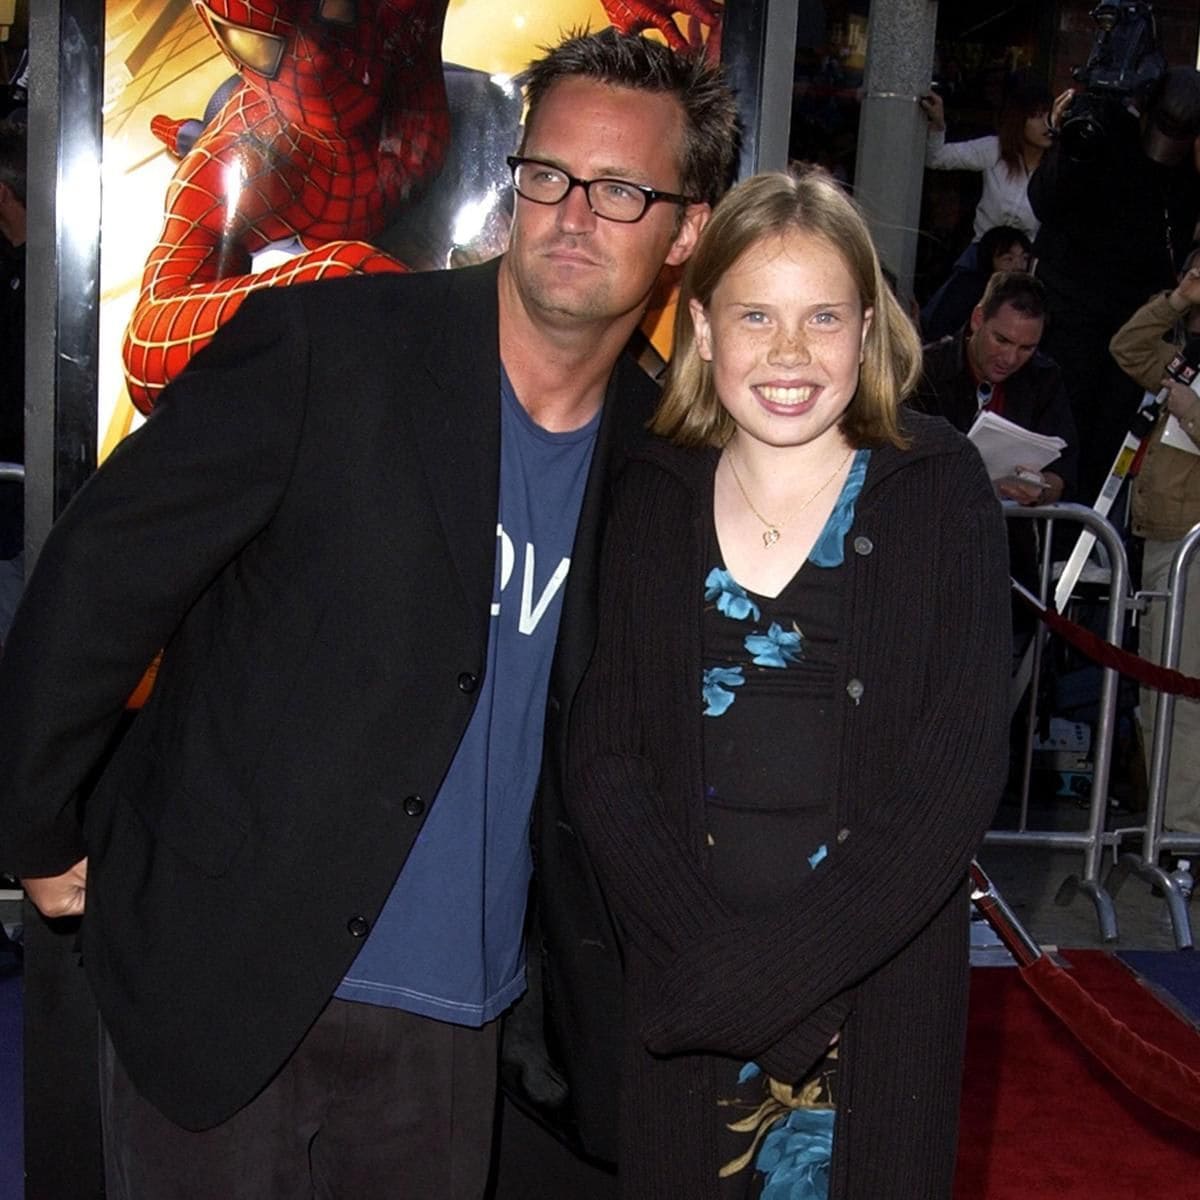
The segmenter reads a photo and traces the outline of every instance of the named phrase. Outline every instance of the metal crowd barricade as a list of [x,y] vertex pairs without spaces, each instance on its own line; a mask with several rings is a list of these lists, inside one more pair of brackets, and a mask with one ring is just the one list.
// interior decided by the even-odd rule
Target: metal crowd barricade
[[[1034,634],[1019,821],[1016,830],[990,830],[985,837],[987,844],[1024,845],[1080,850],[1083,855],[1083,871],[1064,878],[1055,900],[1067,906],[1079,891],[1090,898],[1095,908],[1102,939],[1108,943],[1118,939],[1118,925],[1112,897],[1099,878],[1104,849],[1117,846],[1117,835],[1106,831],[1111,755],[1116,720],[1119,674],[1114,668],[1103,668],[1097,718],[1091,746],[1093,769],[1086,830],[1082,831],[1030,830],[1027,825],[1038,690],[1037,683],[1047,631],[1039,625]],[[1121,538],[1109,521],[1087,506],[1063,503],[1025,507],[1006,503],[1004,509],[1007,520],[1043,520],[1039,597],[1044,604],[1051,604],[1053,537],[1056,522],[1073,523],[1093,533],[1107,550],[1110,566],[1104,637],[1112,644],[1120,645],[1128,611],[1132,605],[1126,553]]]
[[[1200,852],[1200,833],[1164,832],[1163,824],[1176,696],[1164,692],[1158,696],[1150,754],[1149,789],[1144,827],[1127,831],[1141,836],[1141,853],[1122,853],[1107,880],[1111,895],[1115,896],[1131,872],[1160,889],[1167,906],[1177,949],[1190,949],[1193,944],[1187,901],[1174,878],[1158,864],[1160,850]],[[1182,540],[1173,555],[1168,577],[1166,593],[1143,593],[1142,598],[1150,602],[1165,600],[1166,607],[1160,663],[1164,668],[1178,669],[1183,623],[1187,598],[1187,574],[1192,558],[1200,544],[1200,527],[1198,523]]]

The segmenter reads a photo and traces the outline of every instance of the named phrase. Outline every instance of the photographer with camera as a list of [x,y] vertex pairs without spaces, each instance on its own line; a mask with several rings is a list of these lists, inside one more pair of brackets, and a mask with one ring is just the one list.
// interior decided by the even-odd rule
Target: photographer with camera
[[1093,13],[1101,29],[1088,64],[1074,74],[1084,89],[1060,94],[1050,113],[1055,141],[1029,182],[1029,200],[1042,223],[1035,243],[1036,273],[1046,287],[1049,320],[1042,348],[1063,367],[1080,439],[1080,491],[1083,502],[1095,502],[1140,399],[1140,392],[1117,367],[1108,353],[1109,339],[1149,294],[1173,284],[1176,266],[1192,244],[1200,198],[1194,148],[1200,129],[1200,76],[1193,68],[1165,68],[1148,4],[1099,4]]

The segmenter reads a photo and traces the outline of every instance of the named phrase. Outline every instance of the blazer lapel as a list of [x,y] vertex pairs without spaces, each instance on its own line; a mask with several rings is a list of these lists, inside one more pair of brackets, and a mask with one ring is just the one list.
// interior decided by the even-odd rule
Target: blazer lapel
[[448,290],[440,310],[441,324],[432,327],[421,366],[428,378],[411,389],[413,431],[422,451],[420,456],[449,554],[459,576],[469,606],[474,606],[482,595],[490,603],[493,588],[499,477],[500,391],[496,277],[499,259],[480,267],[446,271]]
[[599,565],[604,516],[611,486],[629,449],[649,436],[644,428],[652,413],[658,388],[627,354],[620,356],[607,386],[602,417],[580,514],[560,625],[559,641],[552,670],[551,691],[569,703],[590,660],[595,641],[598,607]]
[[[420,368],[427,376],[423,386],[412,386],[412,428],[446,544],[469,605],[479,596],[491,597],[494,576],[500,449],[497,259],[482,266],[446,272],[448,289],[440,310],[447,317],[442,325],[432,328]],[[646,437],[645,426],[652,412],[658,389],[629,356],[621,355],[610,378],[575,540],[551,682],[551,692],[570,700],[590,659],[595,637],[600,545],[608,489],[627,449]]]

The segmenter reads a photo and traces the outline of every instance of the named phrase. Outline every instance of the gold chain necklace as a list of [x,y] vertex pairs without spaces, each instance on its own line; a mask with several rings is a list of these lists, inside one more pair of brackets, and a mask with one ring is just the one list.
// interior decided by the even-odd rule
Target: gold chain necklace
[[[773,522],[764,517],[755,506],[744,485],[735,464],[732,452],[727,452],[726,457],[741,495],[752,513],[765,527],[762,537],[764,547],[768,549],[780,540],[782,536],[780,526],[787,522]],[[851,447],[835,469],[816,491],[811,494],[800,507],[788,516],[787,521],[793,520],[806,510],[829,486],[840,473],[854,452]]]

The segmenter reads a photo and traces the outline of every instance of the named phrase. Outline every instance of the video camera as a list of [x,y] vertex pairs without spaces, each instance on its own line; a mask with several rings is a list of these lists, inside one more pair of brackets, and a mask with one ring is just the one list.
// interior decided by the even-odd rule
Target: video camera
[[1061,123],[1060,137],[1064,153],[1078,161],[1088,161],[1095,158],[1100,147],[1120,120],[1127,101],[1146,92],[1166,75],[1167,63],[1161,48],[1151,4],[1137,0],[1098,3],[1090,15],[1099,28],[1086,64],[1073,70],[1072,75],[1085,89],[1074,96]]

